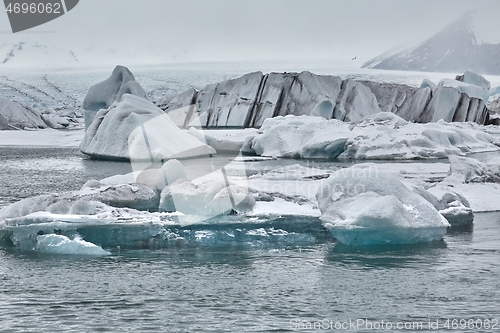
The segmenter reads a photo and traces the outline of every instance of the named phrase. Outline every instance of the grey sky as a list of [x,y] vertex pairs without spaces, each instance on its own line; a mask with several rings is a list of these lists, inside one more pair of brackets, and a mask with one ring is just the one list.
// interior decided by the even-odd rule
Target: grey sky
[[492,0],[341,0],[99,0],[80,0],[79,5],[66,15],[46,24],[16,35],[5,33],[10,30],[6,13],[0,13],[0,38],[7,42],[28,40],[70,48],[82,57],[96,60],[102,58],[126,59],[127,57],[149,61],[174,58],[200,61],[208,60],[313,59],[349,59],[357,55],[359,61],[364,61],[402,43],[410,43],[428,37],[468,10],[487,7],[489,12],[500,13],[500,2]]

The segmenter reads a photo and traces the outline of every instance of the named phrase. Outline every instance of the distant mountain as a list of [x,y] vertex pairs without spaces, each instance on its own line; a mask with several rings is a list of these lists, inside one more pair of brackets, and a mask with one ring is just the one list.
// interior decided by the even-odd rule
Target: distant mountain
[[468,70],[483,74],[500,75],[500,44],[494,44],[479,42],[474,28],[477,17],[473,17],[472,13],[468,12],[454,22],[450,24],[433,36],[416,46],[402,50],[392,50],[370,60],[361,67],[366,68],[417,71],[442,72],[461,73]]
[[6,44],[0,45],[0,67],[25,67],[48,66],[52,67],[65,66],[73,66],[78,64],[78,59],[74,52],[68,49],[54,46],[50,46],[34,42],[27,41],[13,44]]
[[75,49],[67,47],[65,43],[55,40],[50,36],[38,41],[34,41],[29,38],[20,41],[0,43],[0,68],[11,68],[26,67],[39,68],[48,67],[55,68],[62,67],[113,66],[118,63],[135,64],[141,65],[170,63],[181,62],[187,62],[191,60],[190,56],[186,50],[169,49],[168,47],[162,48],[155,45],[151,45],[144,49],[138,49],[136,53],[132,52],[126,52],[119,48],[107,47],[101,47],[95,44],[74,46]]

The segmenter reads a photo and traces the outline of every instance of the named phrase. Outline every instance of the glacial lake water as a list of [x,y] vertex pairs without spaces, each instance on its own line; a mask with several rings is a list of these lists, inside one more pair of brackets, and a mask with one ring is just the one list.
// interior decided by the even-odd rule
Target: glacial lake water
[[[456,327],[458,331],[489,332],[500,327],[500,268],[500,213],[476,213],[474,226],[449,231],[443,242],[406,246],[360,248],[341,246],[321,228],[310,227],[308,231],[315,241],[247,242],[239,244],[176,246],[160,249],[137,249],[113,250],[111,256],[97,257],[70,256],[20,252],[6,246],[0,247],[0,332],[221,332],[372,331],[376,330],[401,332],[408,331],[435,332],[435,323],[443,331]],[[0,147],[0,207],[32,195],[78,189],[90,178],[100,179],[110,175],[131,171],[127,163],[91,161],[85,158],[74,148],[38,148]],[[262,168],[270,168],[298,161],[262,161]],[[342,163],[318,162],[312,166],[338,168]],[[318,225],[319,220],[311,218],[310,226]]]

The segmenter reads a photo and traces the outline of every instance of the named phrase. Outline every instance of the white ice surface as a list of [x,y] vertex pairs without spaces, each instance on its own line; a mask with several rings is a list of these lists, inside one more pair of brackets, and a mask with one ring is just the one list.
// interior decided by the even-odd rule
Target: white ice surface
[[124,94],[120,102],[115,103],[106,110],[102,110],[97,113],[94,120],[87,130],[80,148],[83,153],[102,158],[114,158],[138,160],[151,160],[158,161],[162,159],[177,158],[184,158],[212,154],[216,152],[190,135],[178,128],[163,111],[147,100],[130,94]]
[[471,209],[475,212],[481,212],[500,211],[500,184],[494,183],[476,183],[474,184],[454,184],[452,188],[454,192],[458,193],[465,197],[469,201]]
[[412,192],[396,177],[391,174],[374,167],[362,165],[340,170],[336,172],[327,180],[323,184],[317,194],[318,203],[322,213],[321,218],[325,227],[330,230],[335,238],[344,244],[353,245],[392,244],[406,244],[441,240],[449,224],[443,216],[427,201],[419,195]]
[[280,198],[274,198],[274,200],[270,202],[258,201],[252,211],[249,212],[245,215],[250,216],[285,216],[289,215],[298,216],[321,217],[321,213],[316,204],[309,202],[300,204],[292,201],[288,201],[284,199]]
[[335,120],[328,120],[319,117],[295,116],[278,117],[266,120],[258,135],[252,139],[252,147],[258,155],[274,157],[344,159],[379,159],[396,160],[445,158],[451,155],[463,156],[468,153],[500,150],[494,143],[496,139],[484,131],[484,127],[470,123],[448,123],[442,122],[422,124],[410,123],[392,113],[384,112],[368,117],[357,123],[345,123]]
[[75,130],[66,130],[44,129],[43,130],[33,131],[0,131],[0,146],[40,146],[63,147],[78,147],[80,144],[85,134],[85,129]]
[[440,182],[427,190],[438,198],[444,196],[444,193],[451,191],[460,195],[468,200],[471,209],[475,212],[496,211],[500,211],[500,160],[495,158],[486,163],[470,158],[450,156],[450,174]]
[[489,93],[489,88],[485,89],[477,85],[469,83],[463,82],[458,81],[454,79],[442,79],[438,84],[438,86],[450,87],[454,88],[461,93],[466,93],[469,97],[473,97],[481,99],[486,103],[488,101]]
[[111,253],[102,249],[101,247],[92,243],[86,241],[77,236],[71,239],[63,235],[48,234],[50,235],[37,235],[37,242],[36,251],[44,253],[76,255],[90,255],[95,256],[110,255]]
[[218,130],[208,129],[197,129],[191,126],[187,132],[198,139],[202,142],[207,144],[214,148],[218,152],[239,152],[247,138],[255,136],[257,134],[257,130],[253,128],[241,129],[222,129]]
[[47,128],[47,125],[43,119],[39,112],[25,107],[15,102],[2,98],[0,98],[0,130],[5,130],[9,129],[13,130],[30,129],[40,129]]

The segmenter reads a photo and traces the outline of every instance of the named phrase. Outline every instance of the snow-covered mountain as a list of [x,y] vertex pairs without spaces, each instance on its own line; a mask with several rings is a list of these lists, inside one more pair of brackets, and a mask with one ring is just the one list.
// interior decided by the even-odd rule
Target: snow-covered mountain
[[372,59],[365,63],[362,67],[366,68],[421,71],[461,73],[468,70],[484,74],[499,75],[500,71],[499,59],[500,53],[500,44],[484,42],[485,38],[479,34],[477,27],[485,26],[484,18],[477,13],[467,12],[457,20],[453,22],[431,37],[418,45],[402,50],[394,49]]
[[78,64],[79,60],[76,55],[72,50],[61,47],[48,45],[30,41],[22,41],[24,42],[12,43],[6,43],[0,46],[0,67],[23,67],[46,66],[54,67],[65,66],[73,66]]
[[18,68],[22,67],[43,68],[49,67],[53,68],[68,67],[107,66],[115,65],[121,62],[129,64],[153,64],[183,62],[190,60],[189,54],[184,50],[159,49],[154,45],[149,46],[145,49],[138,50],[136,53],[124,52],[122,49],[111,46],[103,48],[98,45],[77,45],[69,46],[65,43],[52,39],[52,36],[47,37],[43,35],[43,39],[38,37],[36,41],[30,38],[14,41],[0,43],[0,68]]

